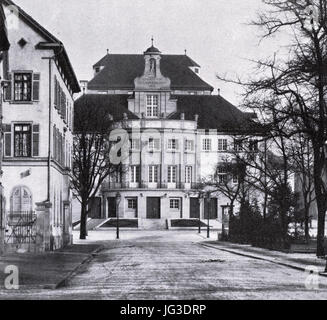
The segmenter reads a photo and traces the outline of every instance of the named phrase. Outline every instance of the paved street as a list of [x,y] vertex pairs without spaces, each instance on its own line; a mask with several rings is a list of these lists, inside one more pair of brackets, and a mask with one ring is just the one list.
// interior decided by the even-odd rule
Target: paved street
[[2,292],[1,298],[12,298],[71,299],[217,299],[327,299],[327,278],[319,277],[320,287],[318,291],[305,289],[306,273],[267,262],[241,256],[211,248],[202,246],[203,239],[194,232],[183,233],[179,232],[128,232],[122,233],[122,241],[113,240],[115,236],[114,232],[109,232],[90,232],[89,242],[96,242],[104,238],[105,249],[96,255],[94,259],[88,264],[83,265],[65,288],[54,290],[36,290],[30,291]]

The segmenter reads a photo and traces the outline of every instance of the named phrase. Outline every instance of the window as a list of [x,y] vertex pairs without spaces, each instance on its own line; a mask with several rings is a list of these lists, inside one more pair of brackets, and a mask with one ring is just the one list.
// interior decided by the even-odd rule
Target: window
[[258,141],[256,140],[250,140],[249,143],[249,152],[257,152],[258,150]]
[[190,151],[188,152],[193,151],[194,151],[194,141],[192,140],[186,140],[185,143],[185,151]]
[[211,139],[203,139],[203,143],[202,148],[203,146],[203,151],[211,151]]
[[138,139],[131,139],[130,142],[130,146],[131,150],[140,150],[140,140]]
[[234,151],[237,152],[241,152],[243,148],[243,144],[242,140],[238,139],[234,139]]
[[150,166],[149,167],[149,183],[158,183],[158,166],[152,165]]
[[32,73],[15,73],[14,76],[14,100],[17,101],[31,101],[32,99]]
[[31,157],[31,129],[31,125],[29,124],[16,124],[14,127],[14,156],[17,157]]
[[130,178],[130,182],[133,183],[139,183],[140,177],[140,167],[138,166],[131,166],[130,169],[130,174],[131,174]]
[[218,139],[218,151],[227,151],[227,139]]
[[218,182],[221,183],[226,183],[227,181],[227,173],[224,167],[218,167],[217,174],[218,178]]
[[238,176],[234,174],[233,177],[233,184],[237,184],[238,182]]
[[158,97],[157,95],[147,95],[146,104],[146,113],[147,117],[158,117],[159,113],[158,102],[159,102]]
[[129,198],[131,199],[127,199],[128,205],[128,209],[132,210],[136,210],[137,208],[137,199],[135,198]]
[[168,183],[176,183],[177,179],[177,167],[175,166],[168,166]]
[[169,139],[168,142],[168,150],[177,150],[178,148],[178,141],[175,139]]
[[149,138],[148,145],[148,146],[149,151],[153,151],[157,150],[156,151],[160,150],[160,139]]
[[190,166],[186,166],[185,171],[185,183],[192,183],[192,167]]
[[180,208],[180,199],[176,198],[177,199],[170,199],[170,209],[177,210],[181,209]]

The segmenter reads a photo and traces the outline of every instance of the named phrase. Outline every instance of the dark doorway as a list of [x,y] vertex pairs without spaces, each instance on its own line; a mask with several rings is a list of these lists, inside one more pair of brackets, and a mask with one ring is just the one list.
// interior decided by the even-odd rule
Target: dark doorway
[[160,209],[160,202],[161,204],[160,198],[154,197],[148,197],[147,200],[147,219],[159,219],[161,218]]
[[199,199],[197,198],[190,198],[190,216],[191,220],[193,218],[199,219],[200,217],[200,208]]
[[204,219],[208,219],[208,212],[209,214],[209,219],[217,219],[217,198],[213,198],[211,199],[210,200],[210,207],[207,205],[209,205],[207,200],[205,198],[204,205]]
[[94,197],[96,198],[91,198],[89,202],[89,208],[88,217],[94,219],[101,219],[101,198],[99,197]]
[[109,197],[108,200],[108,218],[113,218],[117,217],[116,210],[117,209],[116,206],[116,198],[114,197]]

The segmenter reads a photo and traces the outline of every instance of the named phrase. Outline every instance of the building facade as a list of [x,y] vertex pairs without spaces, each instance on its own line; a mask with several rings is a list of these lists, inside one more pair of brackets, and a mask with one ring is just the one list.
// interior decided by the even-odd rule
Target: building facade
[[[221,194],[215,194],[210,201],[199,200],[198,184],[206,177],[214,173],[217,164],[230,155],[230,150],[234,150],[237,137],[253,122],[249,114],[242,112],[219,95],[214,95],[212,87],[201,79],[199,65],[186,55],[164,55],[152,45],[144,54],[134,55],[108,54],[94,66],[95,77],[87,84],[83,81],[84,93],[74,104],[78,113],[78,106],[89,102],[107,110],[108,116],[114,120],[114,128],[124,129],[129,134],[129,152],[128,161],[124,160],[123,171],[108,178],[102,187],[98,198],[91,201],[90,218],[117,218],[139,219],[139,227],[146,228],[154,224],[158,228],[165,228],[170,221],[176,219],[210,219],[221,223],[229,208],[229,200]],[[122,197],[117,204],[117,192]],[[220,172],[223,180],[226,173]]]
[[71,154],[73,139],[73,95],[81,90],[63,44],[25,12],[11,1],[4,0],[2,3],[7,19],[11,21],[11,28],[8,28],[8,37],[11,44],[10,50],[4,57],[4,65],[1,77],[7,81],[3,99],[3,125],[4,133],[3,172],[2,183],[5,188],[4,194],[6,201],[5,208],[8,216],[22,216],[35,213],[38,205],[45,205],[50,212],[49,222],[50,243],[46,249],[55,249],[71,242],[71,194],[68,174],[72,165]]

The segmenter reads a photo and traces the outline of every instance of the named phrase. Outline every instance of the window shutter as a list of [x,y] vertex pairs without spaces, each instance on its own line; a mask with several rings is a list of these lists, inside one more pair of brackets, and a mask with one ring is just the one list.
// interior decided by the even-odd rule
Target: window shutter
[[54,76],[54,105],[57,110],[58,107],[58,84],[56,76]]
[[175,140],[176,146],[176,150],[179,150],[179,140]]
[[33,125],[33,157],[38,157],[39,155],[39,125]]
[[33,101],[39,101],[40,99],[40,73],[33,73]]
[[6,157],[10,157],[12,156],[11,149],[12,140],[11,125],[9,124],[5,124],[3,125],[4,129],[4,148],[5,146],[4,155]]
[[7,86],[4,90],[4,101],[11,101],[12,99],[12,86],[13,88],[12,81],[12,75],[10,72],[8,75],[8,80],[10,81],[7,85]]

